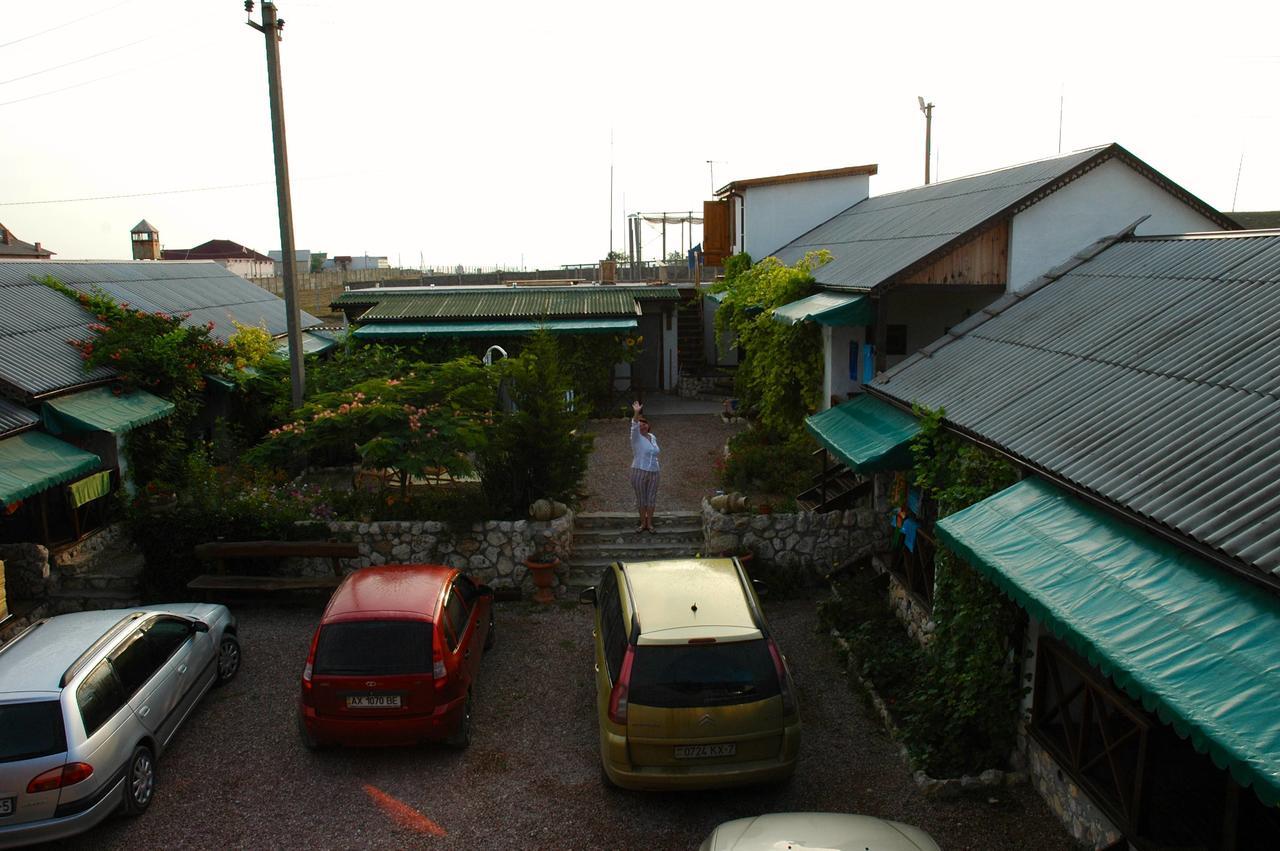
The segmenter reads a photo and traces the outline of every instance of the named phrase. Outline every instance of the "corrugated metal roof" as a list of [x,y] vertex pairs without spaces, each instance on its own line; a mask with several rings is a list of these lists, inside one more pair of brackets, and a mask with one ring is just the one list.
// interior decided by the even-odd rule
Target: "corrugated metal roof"
[[947,421],[1051,474],[1251,567],[1280,578],[1280,329],[1280,232],[1129,238],[1024,298],[1013,298],[955,329],[926,356],[915,356],[876,379],[872,388],[902,402],[945,408]]
[[0,398],[0,436],[4,436],[30,428],[40,422],[40,416],[26,408]]
[[831,251],[835,259],[813,272],[819,284],[863,288],[873,287],[1036,192],[1106,149],[1094,148],[1059,157],[865,199],[780,249],[775,255],[787,265],[801,260],[806,252],[824,249]]
[[[272,336],[286,333],[284,301],[213,262],[170,263],[151,261],[117,262],[0,262],[0,380],[24,393],[34,396],[110,378],[115,372],[102,367],[86,374],[77,351],[65,342],[70,338],[86,339],[92,317],[71,300],[35,281],[48,275],[83,293],[98,289],[140,310],[192,314],[184,323],[192,327],[214,321],[214,336],[225,341],[234,333],[233,320],[249,326],[264,326]],[[321,321],[303,311],[302,327],[318,326]]]
[[362,339],[395,339],[435,337],[514,336],[526,336],[543,328],[553,334],[625,334],[638,326],[636,318],[611,317],[591,319],[521,320],[487,320],[420,323],[416,322],[378,322],[362,325],[352,333]]
[[628,288],[584,287],[543,288],[494,287],[465,289],[429,288],[346,292],[335,300],[334,305],[373,304],[360,318],[361,322],[378,321],[403,321],[469,318],[522,318],[602,316],[633,316],[639,313],[635,290]]

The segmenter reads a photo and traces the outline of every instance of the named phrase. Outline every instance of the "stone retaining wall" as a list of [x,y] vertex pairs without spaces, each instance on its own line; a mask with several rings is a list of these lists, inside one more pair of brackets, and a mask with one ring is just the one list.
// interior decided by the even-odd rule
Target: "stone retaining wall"
[[739,553],[749,549],[760,560],[785,568],[809,568],[824,574],[839,563],[883,549],[886,544],[884,530],[870,507],[823,513],[808,512],[759,514],[743,513],[726,513],[713,509],[705,498],[702,503],[702,518],[704,537],[704,554]]
[[39,598],[45,595],[50,577],[50,559],[49,550],[42,545],[33,543],[20,543],[16,544],[0,544],[0,560],[5,563],[5,580],[7,591],[7,597],[11,605],[14,600],[21,599],[26,600]]
[[1072,836],[1090,848],[1101,849],[1110,847],[1120,839],[1122,834],[1110,820],[1060,768],[1051,755],[1023,729],[1019,734],[1019,752],[1025,763],[1025,769],[1036,789]]
[[[565,556],[571,548],[575,515],[571,512],[551,521],[489,521],[477,524],[460,533],[437,521],[378,521],[374,522],[332,521],[327,524],[333,537],[359,544],[359,558],[342,560],[347,571],[374,565],[393,563],[428,563],[443,564],[465,570],[476,580],[497,588],[533,588],[524,560],[538,550],[549,550]],[[290,559],[285,562],[283,572],[296,575],[328,575],[332,569],[329,559]],[[563,594],[566,571],[560,570],[558,595]]]

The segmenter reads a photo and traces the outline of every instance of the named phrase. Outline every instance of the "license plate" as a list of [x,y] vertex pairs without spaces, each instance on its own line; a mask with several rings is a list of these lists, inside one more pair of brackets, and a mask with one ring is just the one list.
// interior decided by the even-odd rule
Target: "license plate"
[[674,758],[679,759],[700,759],[732,756],[736,755],[736,743],[725,744],[680,746],[674,746]]
[[351,695],[346,698],[347,709],[382,708],[399,708],[401,704],[401,695]]
[[4,798],[0,798],[0,817],[8,816],[13,814],[15,805],[16,797],[6,797]]

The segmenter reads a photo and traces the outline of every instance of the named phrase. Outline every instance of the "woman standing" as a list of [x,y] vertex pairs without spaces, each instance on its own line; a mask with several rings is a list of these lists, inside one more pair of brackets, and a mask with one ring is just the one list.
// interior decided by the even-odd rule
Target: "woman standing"
[[653,522],[659,479],[658,455],[660,451],[656,437],[652,434],[647,418],[641,413],[642,405],[637,401],[632,404],[633,412],[630,428],[630,439],[633,452],[633,460],[630,471],[630,480],[636,495],[639,520],[636,532],[654,532]]

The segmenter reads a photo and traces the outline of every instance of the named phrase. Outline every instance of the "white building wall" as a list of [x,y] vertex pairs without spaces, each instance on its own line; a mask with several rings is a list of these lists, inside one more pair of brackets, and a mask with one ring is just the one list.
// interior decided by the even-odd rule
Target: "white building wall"
[[719,302],[707,296],[703,296],[703,311],[704,359],[707,364],[715,366],[736,366],[738,362],[736,340],[731,331],[726,336],[722,344],[718,344],[716,338],[715,315],[719,307]]
[[756,262],[778,250],[797,237],[868,197],[869,193],[869,174],[842,177],[753,187],[748,187],[743,193],[745,200],[745,221],[742,199],[734,199],[737,240],[734,247],[735,254],[745,250]]
[[1016,291],[1101,237],[1115,233],[1144,215],[1152,216],[1137,229],[1138,234],[1164,234],[1222,230],[1217,225],[1117,159],[1112,159],[1015,216],[1011,225],[1009,256],[1009,290]]
[[854,394],[862,392],[860,377],[863,365],[858,361],[858,375],[850,375],[851,348],[859,351],[865,340],[866,329],[862,326],[844,327],[822,326],[824,357],[824,376],[821,409],[825,410],[833,404],[837,404]]

